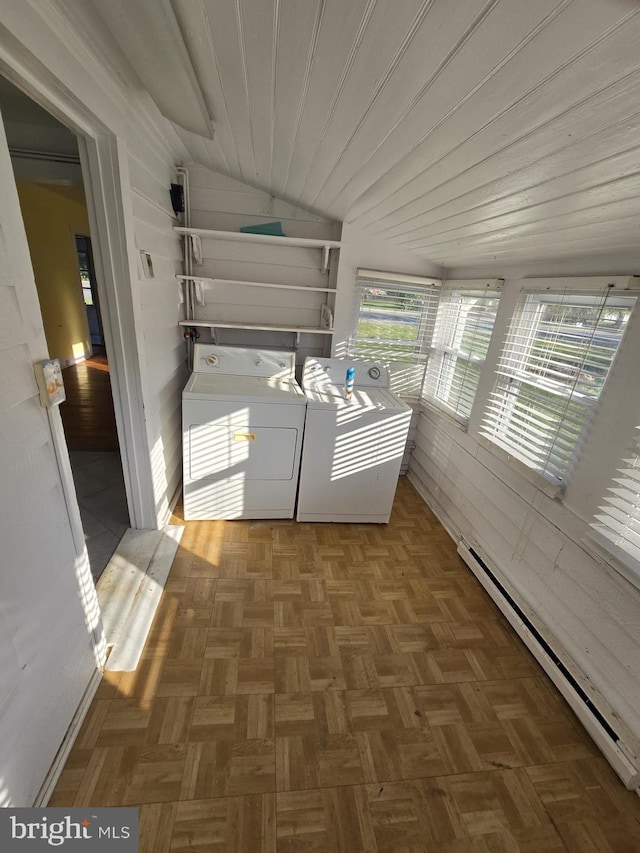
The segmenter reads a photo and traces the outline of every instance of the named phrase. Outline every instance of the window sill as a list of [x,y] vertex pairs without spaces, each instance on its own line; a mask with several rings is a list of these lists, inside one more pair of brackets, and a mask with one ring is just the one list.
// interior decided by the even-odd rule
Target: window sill
[[564,492],[565,484],[551,482],[539,472],[529,467],[512,453],[506,450],[499,445],[479,433],[475,437],[481,447],[497,458],[504,462],[512,469],[546,495],[552,499],[559,499]]
[[466,433],[468,429],[468,420],[458,417],[449,409],[427,398],[420,397],[420,412],[423,413],[424,411],[445,417],[449,421],[457,428]]
[[428,399],[423,397],[420,401],[420,412],[426,414],[434,414],[440,417],[444,417],[452,426],[469,435],[487,452],[507,465],[513,471],[533,485],[551,499],[560,499],[564,493],[566,484],[551,482],[540,473],[532,469],[515,456],[487,438],[474,431],[470,433],[468,427],[468,421],[463,421],[456,417],[452,412]]

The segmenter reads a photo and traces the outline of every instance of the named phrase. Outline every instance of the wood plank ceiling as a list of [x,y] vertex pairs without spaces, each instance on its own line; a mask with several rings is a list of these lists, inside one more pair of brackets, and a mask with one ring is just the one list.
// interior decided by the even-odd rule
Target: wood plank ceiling
[[[216,132],[212,141],[182,133],[194,157],[229,175],[326,216],[345,221],[444,266],[488,266],[594,256],[640,257],[640,4],[634,0],[354,0],[171,0],[171,8]],[[116,36],[118,32],[105,3],[96,5]],[[158,62],[172,62],[165,53]]]

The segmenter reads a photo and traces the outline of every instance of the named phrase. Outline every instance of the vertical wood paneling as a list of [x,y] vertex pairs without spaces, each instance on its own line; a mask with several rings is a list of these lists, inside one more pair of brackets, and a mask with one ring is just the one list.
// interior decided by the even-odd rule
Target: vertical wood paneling
[[394,15],[390,18],[385,4],[377,3],[373,8],[362,37],[362,41],[353,59],[352,66],[341,90],[336,96],[331,115],[327,117],[323,134],[316,142],[313,155],[309,160],[307,179],[300,192],[308,199],[316,199],[320,194],[326,180],[330,177],[334,166],[357,132],[354,119],[365,115],[393,73],[407,46],[411,41],[432,4],[432,0],[408,0],[395,6]]
[[[386,194],[390,186],[396,187],[400,171],[402,184],[412,177],[415,166],[432,147],[431,136],[446,122],[449,126],[445,135],[448,147],[453,147],[458,140],[467,138],[494,115],[502,97],[501,82],[514,74],[512,57],[517,61],[521,52],[532,46],[532,36],[559,4],[556,0],[549,0],[525,6],[518,0],[501,0],[471,27],[426,80],[419,99],[404,112],[381,144],[366,162],[366,171],[361,175],[355,174],[349,185],[349,192],[360,199],[354,211],[356,216],[368,205]],[[532,77],[546,74],[546,63],[531,67],[523,62]]]
[[[205,277],[231,280],[233,284],[206,284],[204,292],[205,305],[196,308],[196,316],[202,320],[289,325],[319,326],[321,305],[327,301],[328,294],[281,289],[256,288],[242,285],[242,281],[249,281],[322,288],[329,287],[329,276],[321,272],[322,257],[320,248],[284,247],[276,244],[243,243],[214,238],[202,237],[203,264],[194,267],[194,273]],[[192,204],[191,223],[193,227],[215,228],[222,231],[238,231],[241,226],[270,220],[277,215],[287,235],[331,239],[336,237],[335,229],[339,226],[249,186],[200,167],[192,167],[189,171]],[[265,331],[255,332],[239,329],[218,329],[214,333],[219,343],[293,349],[293,333]],[[297,358],[299,366],[307,355],[323,355],[328,349],[325,335],[304,334]],[[202,329],[203,341],[208,339],[208,330]]]
[[[455,46],[466,37],[466,33],[474,29],[477,21],[495,2],[484,0],[472,0],[458,7],[455,14],[451,15],[451,6],[443,0],[436,0],[429,10],[420,28],[398,59],[394,61],[393,73],[385,81],[386,85],[375,96],[358,122],[356,136],[329,175],[321,193],[313,202],[320,208],[330,204],[348,185],[351,189],[353,178],[403,119],[420,100],[431,79],[446,62],[448,55],[455,52]],[[427,121],[422,132],[432,125]],[[404,144],[411,144],[411,140],[407,137]]]
[[215,56],[215,63],[221,78],[224,101],[236,151],[241,179],[255,184],[258,180],[254,155],[250,109],[247,93],[246,69],[243,63],[244,54],[239,25],[237,3],[226,0],[205,0],[205,6],[209,23],[208,33]]
[[[638,159],[636,142],[640,131],[640,117],[631,115],[623,119],[612,135],[608,117],[607,104],[604,97],[593,114],[592,107],[573,110],[565,118],[566,133],[562,136],[551,134],[544,127],[511,146],[515,169],[507,176],[498,172],[497,158],[490,158],[484,165],[487,183],[478,189],[472,175],[474,168],[451,180],[447,185],[434,186],[430,193],[432,208],[425,212],[422,200],[400,204],[386,217],[378,208],[378,219],[372,220],[371,229],[387,239],[397,237],[408,239],[428,231],[431,225],[444,228],[469,219],[482,220],[530,206],[550,196],[565,195],[592,183],[606,183],[608,179],[624,174],[624,167],[614,175],[618,160]],[[567,145],[568,133],[577,135],[580,139],[575,145]],[[530,155],[529,163],[517,169],[517,163],[525,163],[527,150]],[[438,171],[442,174],[445,165],[441,162]],[[628,99],[630,91],[620,97]]]
[[271,167],[273,147],[273,128],[275,56],[276,51],[275,34],[277,0],[264,0],[258,4],[249,0],[243,0],[239,5],[238,18],[240,41],[242,48],[242,62],[246,81],[248,105],[256,180],[260,186],[271,186]]
[[[619,180],[630,173],[623,164],[609,163],[603,145],[608,137],[612,152],[631,152],[640,82],[636,49],[640,14],[636,4],[562,0],[473,0],[453,6],[445,0],[408,0],[400,5],[362,0],[346,5],[338,0],[271,0],[262,4],[178,1],[180,23],[202,87],[216,114],[216,141],[203,144],[213,162],[229,174],[310,209],[376,233],[437,264],[449,266],[553,260],[578,267],[582,251],[594,256],[620,250],[637,259],[630,186]],[[567,230],[566,239],[550,243],[547,235]],[[194,140],[193,158],[209,162]],[[599,187],[601,194],[583,194]],[[532,232],[516,229],[531,224]]]
[[321,0],[309,0],[303,4],[296,0],[279,0],[279,12],[277,21],[276,70],[273,125],[274,135],[272,162],[272,189],[283,196],[300,116],[301,106],[305,101],[314,54],[314,50],[325,2]]
[[324,0],[323,14],[314,53],[312,58],[313,68],[323,68],[323,74],[312,73],[303,101],[299,105],[300,118],[292,144],[292,151],[283,196],[298,199],[309,167],[309,154],[324,133],[350,70],[373,5],[373,0],[352,0],[347,6],[340,0]]
[[[189,148],[192,160],[208,166],[215,164],[236,176],[240,176],[240,166],[227,104],[211,34],[212,23],[205,2],[194,3],[190,0],[174,0],[173,8],[183,33],[189,32],[189,38],[185,40],[193,66],[200,83],[204,98],[215,125],[215,134],[213,143],[180,130],[181,137]],[[219,26],[216,19],[215,26]]]
[[178,323],[182,316],[175,277],[181,266],[180,242],[173,230],[176,220],[170,205],[169,185],[176,180],[173,159],[166,155],[163,160],[146,157],[146,137],[138,133],[130,142],[129,153],[136,248],[151,252],[154,268],[154,279],[145,279],[139,263],[137,284],[140,309],[139,334],[147,379],[147,391],[150,403],[147,408],[147,429],[152,458],[152,473],[157,515],[160,524],[166,523],[171,500],[179,484],[181,475],[181,391],[187,377],[185,345]]

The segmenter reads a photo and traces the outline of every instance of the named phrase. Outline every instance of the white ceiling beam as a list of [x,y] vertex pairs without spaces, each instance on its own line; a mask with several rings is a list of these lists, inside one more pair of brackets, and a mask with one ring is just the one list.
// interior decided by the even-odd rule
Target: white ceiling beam
[[110,0],[106,2],[94,0],[96,10],[128,58],[131,65],[163,116],[186,130],[209,139],[213,138],[213,124],[172,7],[170,0]]

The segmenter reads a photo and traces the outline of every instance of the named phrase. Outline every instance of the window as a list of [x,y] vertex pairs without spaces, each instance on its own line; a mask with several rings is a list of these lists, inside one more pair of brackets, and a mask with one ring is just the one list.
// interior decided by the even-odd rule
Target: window
[[496,371],[497,379],[487,405],[480,432],[486,437],[556,484],[563,485],[578,452],[581,439],[593,413],[635,302],[635,296],[622,295],[611,285],[603,292],[556,290],[525,290],[511,324]]
[[93,272],[90,251],[90,239],[82,236],[76,236],[75,239],[83,296],[85,305],[90,306],[94,305],[92,282]]
[[409,275],[405,276],[368,270],[358,270],[356,288],[356,302],[353,327],[348,346],[348,356],[363,360],[377,360],[410,366],[406,369],[392,370],[392,386],[394,391],[402,396],[418,397],[421,385],[429,346],[432,337],[440,288],[440,281]]
[[619,476],[614,477],[604,498],[604,505],[600,508],[601,514],[596,514],[591,537],[628,570],[624,574],[637,585],[640,585],[640,427],[637,427],[635,438],[625,457],[620,462],[621,466],[616,472]]
[[493,282],[485,287],[458,287],[445,285],[440,301],[424,385],[423,396],[440,403],[462,421],[468,420],[492,333],[500,296],[497,283]]

